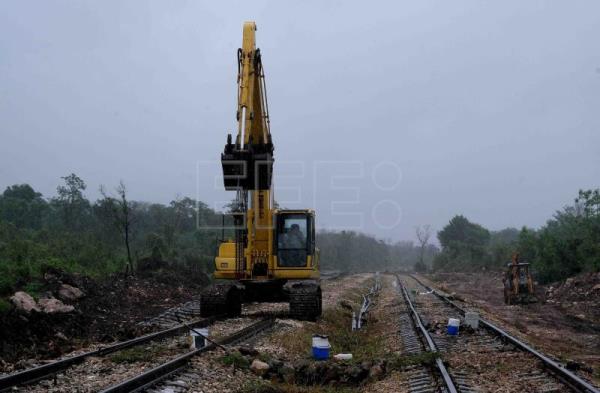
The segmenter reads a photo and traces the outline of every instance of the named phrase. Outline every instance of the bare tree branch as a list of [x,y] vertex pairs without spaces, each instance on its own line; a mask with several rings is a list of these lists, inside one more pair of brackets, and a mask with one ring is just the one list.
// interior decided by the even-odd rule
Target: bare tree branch
[[127,253],[127,272],[133,272],[133,267],[130,244],[131,230],[134,219],[130,202],[127,198],[127,189],[122,179],[115,190],[118,196],[117,198],[114,197],[107,194],[104,186],[100,186],[100,191],[104,198],[107,206],[109,208],[113,218],[113,222],[123,237]]
[[431,226],[427,224],[423,226],[417,226],[415,229],[415,233],[417,238],[420,245],[420,249],[419,264],[421,269],[426,269],[424,261],[424,257],[427,246],[432,233]]

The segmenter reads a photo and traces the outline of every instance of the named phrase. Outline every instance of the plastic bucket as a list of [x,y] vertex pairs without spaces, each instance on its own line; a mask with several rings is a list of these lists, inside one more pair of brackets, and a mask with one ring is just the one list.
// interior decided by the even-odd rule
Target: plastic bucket
[[209,334],[208,326],[204,328],[196,328],[190,331],[191,344],[190,345],[191,349],[198,349],[202,348],[206,346],[206,341],[205,339]]
[[451,318],[450,318],[448,322],[447,331],[448,334],[451,335],[457,335],[459,330],[460,321],[459,319]]
[[478,329],[479,321],[479,314],[476,312],[468,311],[470,312],[465,312],[465,325],[466,325],[474,329]]
[[317,360],[324,360],[329,358],[330,350],[331,347],[328,340],[327,336],[318,335],[314,335],[312,339],[312,349],[313,357]]

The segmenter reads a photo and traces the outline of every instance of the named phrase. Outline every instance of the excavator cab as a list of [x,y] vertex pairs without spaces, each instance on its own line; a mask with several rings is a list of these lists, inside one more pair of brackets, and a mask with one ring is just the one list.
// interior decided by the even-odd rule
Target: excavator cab
[[525,304],[538,302],[534,294],[533,280],[529,270],[529,263],[520,262],[518,253],[514,253],[511,263],[509,263],[503,279],[504,289],[504,298],[505,304]]
[[[239,234],[236,238],[221,242],[215,262],[215,278],[222,279],[255,280],[255,279],[270,280],[318,279],[319,275],[318,268],[318,251],[316,247],[315,224],[315,214],[313,210],[273,210],[272,241],[272,252],[258,253],[248,253],[244,248],[244,236]],[[243,217],[239,218],[234,213],[234,220],[244,221]],[[242,228],[237,231],[246,231]]]
[[316,249],[315,246],[315,217],[313,212],[309,210],[299,211],[294,211],[278,210],[275,215],[275,241],[276,249],[274,253],[276,257],[276,269],[303,269],[310,268],[315,260]]

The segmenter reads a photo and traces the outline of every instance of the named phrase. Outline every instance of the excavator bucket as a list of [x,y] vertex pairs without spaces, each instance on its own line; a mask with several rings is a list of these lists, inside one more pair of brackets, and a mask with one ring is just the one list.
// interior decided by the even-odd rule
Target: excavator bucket
[[514,304],[525,304],[534,303],[538,301],[534,293],[534,289],[533,280],[529,270],[529,263],[519,262],[519,254],[514,254],[513,257],[512,262],[508,264],[503,280],[504,288],[504,298],[505,304],[511,305]]

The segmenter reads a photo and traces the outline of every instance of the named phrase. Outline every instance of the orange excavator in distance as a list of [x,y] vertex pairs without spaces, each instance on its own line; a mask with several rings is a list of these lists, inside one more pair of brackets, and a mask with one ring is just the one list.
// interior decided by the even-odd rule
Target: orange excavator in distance
[[242,47],[237,51],[238,69],[238,106],[236,115],[238,126],[236,138],[229,134],[221,158],[225,190],[236,191],[233,212],[235,238],[221,243],[215,261],[214,283],[201,293],[201,315],[205,317],[217,315],[239,316],[243,302],[289,302],[290,317],[302,320],[313,320],[321,315],[322,305],[318,251],[315,245],[315,214],[313,210],[283,210],[275,208],[272,190],[272,181],[274,157],[274,146],[271,135],[263,64],[260,50],[256,46],[255,39],[256,23],[247,21],[244,25]]
[[538,302],[534,294],[534,286],[532,277],[529,270],[530,263],[521,262],[519,258],[519,253],[514,253],[512,259],[512,260],[507,266],[503,280],[504,288],[504,298],[505,304],[511,305],[514,304],[525,304]]

